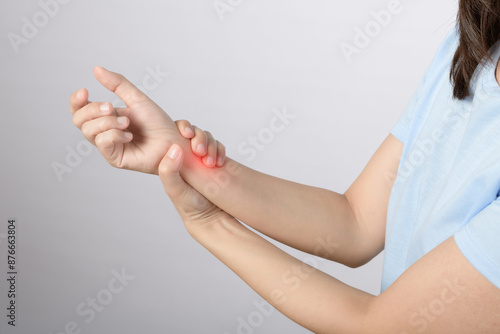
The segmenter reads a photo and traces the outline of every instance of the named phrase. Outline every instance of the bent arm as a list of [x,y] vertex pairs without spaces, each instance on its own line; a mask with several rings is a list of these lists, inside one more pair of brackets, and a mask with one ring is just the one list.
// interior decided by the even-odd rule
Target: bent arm
[[[386,210],[393,179],[385,177],[396,174],[403,144],[390,135],[375,154],[357,180],[345,194],[341,194],[280,179],[254,171],[231,160],[222,168],[210,169],[205,167],[191,151],[189,141],[181,137],[175,124],[162,109],[122,75],[96,67],[94,73],[101,84],[122,99],[127,108],[110,108],[110,104],[92,103],[88,101],[88,92],[80,90],[74,93],[71,99],[71,111],[74,123],[91,143],[95,143],[101,153],[112,166],[154,174],[158,168],[158,164],[173,143],[181,145],[186,153],[186,166],[181,172],[183,178],[207,198],[225,211],[266,235],[300,250],[322,256],[350,266],[358,266],[368,261],[382,250],[384,243]],[[124,118],[126,122],[120,125],[118,118]]]
[[[352,267],[362,265],[374,257],[383,249],[387,206],[393,180],[386,175],[396,175],[403,144],[390,134],[374,155],[362,173],[345,194],[341,194],[328,190],[288,181],[250,169],[229,158],[223,167],[214,169],[206,168],[193,154],[186,154],[187,160],[181,174],[184,179],[214,204],[251,227],[268,236],[283,243],[308,253],[324,257]],[[190,148],[186,146],[185,151],[190,153]]]
[[190,230],[192,236],[231,269],[260,295],[288,318],[317,333],[367,334],[452,333],[458,334],[475,333],[498,333],[500,321],[497,311],[500,307],[500,291],[474,268],[466,259],[455,244],[453,237],[448,239],[414,264],[390,287],[380,295],[376,297],[351,287],[289,255],[246,228],[233,219],[222,219],[210,227]]
[[316,333],[353,333],[360,334],[368,306],[374,297],[360,290],[355,289],[316,269],[288,254],[248,229],[234,219],[222,219],[208,228],[188,228],[189,233],[203,246],[226,265],[263,298],[279,311],[292,320]]

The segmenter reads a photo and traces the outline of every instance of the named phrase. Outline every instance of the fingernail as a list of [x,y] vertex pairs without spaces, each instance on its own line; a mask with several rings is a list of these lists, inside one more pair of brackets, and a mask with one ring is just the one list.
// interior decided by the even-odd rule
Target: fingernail
[[127,120],[128,119],[124,116],[119,117],[117,119],[118,123],[122,124],[126,124]]
[[205,145],[201,144],[200,143],[197,147],[197,151],[200,153],[204,153],[205,151]]
[[222,157],[218,157],[217,162],[218,160],[218,166],[222,166],[223,164],[223,158]]
[[132,133],[128,132],[125,132],[125,138],[126,140],[130,140],[132,137]]
[[189,127],[187,127],[186,126],[185,131],[188,136],[193,136],[194,134],[193,130]]
[[174,145],[172,146],[171,146],[167,154],[168,154],[169,157],[174,160],[179,156],[180,152],[180,150],[178,146]]
[[103,103],[100,105],[100,109],[102,113],[108,113],[110,109],[110,107],[108,103]]
[[213,166],[214,164],[214,159],[211,157],[207,157],[206,161],[208,165]]

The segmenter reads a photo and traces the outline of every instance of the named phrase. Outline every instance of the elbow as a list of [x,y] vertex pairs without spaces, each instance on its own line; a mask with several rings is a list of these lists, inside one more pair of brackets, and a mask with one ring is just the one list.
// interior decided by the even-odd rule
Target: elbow
[[343,262],[341,263],[344,265],[352,269],[356,269],[361,267],[370,262],[375,256],[357,256],[359,257],[354,257]]
[[358,262],[353,261],[352,262],[348,262],[343,264],[352,269],[356,269],[361,267],[370,261],[356,261]]
[[350,268],[355,269],[359,268],[365,265],[371,261],[383,251],[384,247],[383,248],[384,242],[377,242],[377,238],[373,235],[372,237],[358,238],[349,243],[349,247],[342,247],[342,254],[337,253],[336,259],[330,259],[342,264]]

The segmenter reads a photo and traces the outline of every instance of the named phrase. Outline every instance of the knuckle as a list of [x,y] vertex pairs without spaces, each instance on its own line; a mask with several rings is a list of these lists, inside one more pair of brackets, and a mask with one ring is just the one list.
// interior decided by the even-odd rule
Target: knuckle
[[98,134],[95,138],[96,147],[97,146],[101,146],[103,138],[102,139],[103,135],[102,133],[100,134]]
[[166,178],[165,176],[168,172],[168,168],[165,164],[161,164],[158,168],[158,171],[161,176],[165,179]]
[[97,135],[95,140],[98,145],[104,146],[108,145],[109,141],[109,134],[104,132]]
[[85,124],[82,125],[81,130],[82,134],[86,137],[90,136],[91,135],[89,126]]
[[109,123],[108,119],[104,118],[101,118],[99,122],[98,129],[99,127],[100,132],[103,132],[109,129]]
[[197,134],[197,137],[199,137],[199,139],[203,141],[206,140],[207,136],[207,134],[203,131],[200,130]]

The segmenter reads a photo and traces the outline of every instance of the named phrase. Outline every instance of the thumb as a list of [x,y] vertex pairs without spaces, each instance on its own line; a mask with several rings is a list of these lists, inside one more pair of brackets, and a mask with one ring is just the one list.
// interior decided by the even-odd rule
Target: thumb
[[174,202],[187,191],[188,191],[189,187],[181,177],[179,172],[181,168],[183,159],[183,153],[181,148],[178,144],[173,144],[169,149],[167,153],[164,157],[160,163],[158,170],[159,176],[164,187],[165,191],[172,201]]
[[136,103],[149,99],[147,96],[121,74],[109,71],[102,67],[96,66],[94,69],[94,74],[97,80],[106,88],[117,95],[128,107]]

